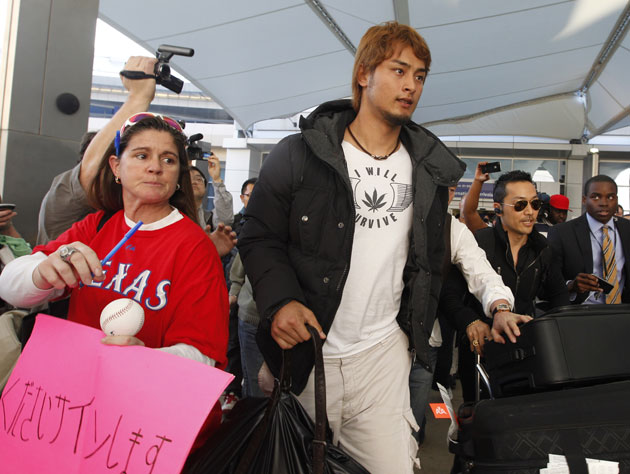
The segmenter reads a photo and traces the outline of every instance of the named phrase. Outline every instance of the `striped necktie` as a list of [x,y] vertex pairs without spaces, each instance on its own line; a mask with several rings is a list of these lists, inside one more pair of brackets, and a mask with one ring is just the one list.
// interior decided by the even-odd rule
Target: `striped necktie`
[[604,279],[614,286],[608,295],[606,295],[606,304],[619,304],[621,301],[620,289],[617,277],[617,271],[614,246],[608,234],[608,226],[602,226],[603,238],[603,242],[602,246],[603,256],[603,275]]

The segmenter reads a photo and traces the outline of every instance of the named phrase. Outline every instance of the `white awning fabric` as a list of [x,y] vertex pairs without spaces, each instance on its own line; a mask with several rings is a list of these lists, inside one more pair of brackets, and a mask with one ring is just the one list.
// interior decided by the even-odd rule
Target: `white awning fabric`
[[194,58],[173,57],[172,63],[184,76],[220,104],[244,128],[264,119],[290,116],[325,101],[350,96],[354,49],[369,26],[394,19],[410,24],[424,36],[432,50],[433,62],[423,95],[413,119],[438,133],[450,135],[530,135],[566,139],[587,138],[627,125],[630,112],[630,39],[627,35],[630,7],[627,0],[421,0],[189,0],[175,4],[152,0],[100,0],[100,18],[152,51],[163,43],[195,48]]

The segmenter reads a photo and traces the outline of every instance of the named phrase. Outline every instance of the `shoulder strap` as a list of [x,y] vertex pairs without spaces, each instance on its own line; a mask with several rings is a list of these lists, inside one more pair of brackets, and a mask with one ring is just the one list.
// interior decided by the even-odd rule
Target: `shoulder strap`
[[451,266],[451,229],[452,219],[451,215],[447,213],[444,224],[444,240],[445,250],[443,259],[442,264],[442,285],[445,281]]
[[100,231],[105,224],[117,211],[116,212],[112,211],[105,211],[99,222],[97,226],[97,232]]

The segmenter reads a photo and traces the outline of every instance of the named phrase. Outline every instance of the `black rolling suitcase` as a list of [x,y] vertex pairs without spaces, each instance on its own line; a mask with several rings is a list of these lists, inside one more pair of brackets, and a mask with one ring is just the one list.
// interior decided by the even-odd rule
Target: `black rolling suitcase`
[[630,305],[576,305],[558,308],[521,326],[521,334],[516,343],[499,344],[490,342],[484,346],[485,359],[484,366],[488,373],[494,397],[528,393],[568,386],[582,386],[591,384],[630,379]]
[[630,474],[630,380],[599,385],[481,401],[474,404],[463,404],[458,413],[459,422],[458,443],[450,443],[450,450],[457,455],[453,473],[478,474],[536,474],[547,465],[549,453],[566,455],[571,474],[587,474],[585,458],[598,459],[619,462],[619,473]]

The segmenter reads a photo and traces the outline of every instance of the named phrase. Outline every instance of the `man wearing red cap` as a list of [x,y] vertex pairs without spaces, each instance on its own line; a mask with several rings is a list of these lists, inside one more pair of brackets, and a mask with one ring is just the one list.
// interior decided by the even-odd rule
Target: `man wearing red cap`
[[569,200],[566,196],[559,194],[555,194],[550,197],[549,206],[549,212],[548,219],[550,225],[554,225],[565,222],[569,211]]
[[544,203],[539,214],[538,221],[535,225],[535,230],[537,231],[545,237],[547,237],[550,228],[555,225],[565,222],[569,211],[569,199],[565,196],[558,194],[553,195],[549,198],[544,192],[542,195],[539,194]]

